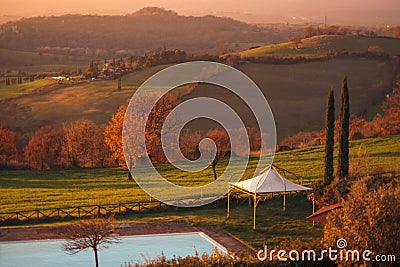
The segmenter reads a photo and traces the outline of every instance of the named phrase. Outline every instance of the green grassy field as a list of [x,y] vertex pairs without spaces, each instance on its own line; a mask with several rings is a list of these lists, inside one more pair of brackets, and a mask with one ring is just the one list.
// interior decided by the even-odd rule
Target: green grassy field
[[260,57],[264,56],[285,57],[294,57],[301,56],[310,58],[324,56],[329,52],[340,52],[344,51],[353,52],[367,51],[370,46],[379,46],[382,50],[390,55],[396,55],[400,54],[400,39],[384,38],[373,38],[362,36],[316,36],[309,38],[303,39],[299,45],[299,49],[295,48],[292,42],[264,46],[257,48],[243,51],[236,54],[242,57]]
[[[4,170],[0,171],[0,212],[60,207],[79,205],[107,204],[130,201],[147,201],[150,197],[133,181],[127,181],[127,171],[120,168],[99,168],[94,169],[59,170],[49,171],[12,171]],[[303,183],[307,184],[321,178],[323,174],[323,166],[324,146],[312,147],[277,153],[274,162],[277,166],[282,167],[297,174],[303,178]],[[352,141],[350,151],[353,156],[360,147],[368,153],[369,157],[368,168],[381,167],[386,170],[400,170],[400,135]],[[188,175],[176,169],[171,165],[164,164],[157,167],[160,173],[172,182],[185,186],[191,186],[209,183],[214,179],[210,168],[198,173]],[[248,170],[243,179],[251,177],[257,163],[257,158],[251,158]],[[222,173],[227,161],[217,165],[218,173]],[[289,180],[296,177],[288,175]]]
[[[89,169],[46,171],[0,171],[0,212],[5,212],[84,205],[111,204],[120,202],[143,201],[149,200],[149,196],[133,181],[127,181],[127,171],[119,168]],[[304,220],[312,211],[312,206],[304,194],[288,196],[287,203],[287,211],[282,213],[282,196],[268,199],[259,205],[257,216],[257,231],[252,231],[252,208],[249,208],[247,198],[232,202],[231,217],[226,219],[226,208],[224,201],[198,208],[167,208],[128,215],[118,218],[119,220],[140,222],[155,221],[184,220],[190,224],[197,225],[215,225],[238,237],[255,248],[259,248],[265,241],[269,246],[277,245],[281,241],[290,238],[299,238],[304,241],[310,242],[321,237],[322,227],[317,225],[313,227],[311,222]],[[393,170],[400,171],[400,135],[352,141],[350,149],[351,156],[355,155],[360,147],[368,153],[368,164],[366,168],[370,170],[378,167],[382,170]],[[294,172],[303,178],[303,182],[307,184],[321,178],[323,173],[323,146],[312,147],[277,153],[274,163],[278,166]],[[170,165],[158,165],[158,169],[162,175],[171,181],[187,186],[211,182],[213,178],[211,168],[188,176],[176,170]],[[249,164],[249,169],[243,179],[249,178],[258,159],[252,158]],[[218,165],[218,173],[222,171],[226,162]],[[293,176],[286,176],[296,181]]]

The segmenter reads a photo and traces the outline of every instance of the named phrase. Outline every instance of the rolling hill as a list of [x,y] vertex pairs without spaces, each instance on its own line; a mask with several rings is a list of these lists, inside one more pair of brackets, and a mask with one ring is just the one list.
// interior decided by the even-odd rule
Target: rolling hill
[[330,36],[315,36],[310,38],[302,39],[298,49],[296,49],[292,42],[281,43],[277,44],[264,46],[240,52],[234,54],[243,57],[262,57],[266,56],[283,57],[296,57],[300,56],[305,57],[319,57],[324,56],[329,52],[361,52],[366,51],[371,47],[376,47],[382,51],[390,55],[400,55],[400,39],[390,38],[374,38],[363,36],[343,36],[334,35]]
[[[351,100],[351,112],[353,116],[360,115],[369,118],[379,111],[381,103],[386,93],[390,92],[395,72],[392,63],[387,61],[367,59],[337,59],[327,61],[288,65],[278,65],[255,63],[247,63],[237,67],[256,82],[268,100],[274,114],[278,132],[278,139],[282,139],[287,136],[302,131],[319,130],[323,128],[325,101],[328,88],[334,86],[336,99],[339,99],[340,84],[344,74],[348,74]],[[121,91],[117,91],[117,80],[95,81],[64,87],[60,86],[50,90],[45,90],[39,94],[32,94],[36,87],[50,86],[56,82],[41,80],[26,84],[0,87],[0,94],[3,98],[0,102],[0,123],[13,129],[26,133],[31,133],[39,127],[47,124],[58,125],[65,121],[86,118],[100,124],[108,122],[119,106],[127,101],[132,95],[137,87],[150,76],[166,66],[158,66],[130,74],[123,77]],[[187,98],[202,96],[212,97],[225,102],[235,109],[242,118],[252,126],[256,126],[251,119],[251,111],[234,95],[221,88],[201,83]],[[204,129],[210,127],[210,123],[198,121],[197,127]]]
[[177,48],[192,53],[210,51],[218,54],[218,47],[222,44],[238,44],[247,43],[249,48],[255,43],[272,43],[273,37],[279,35],[271,31],[231,19],[211,16],[196,17],[179,15],[175,12],[157,8],[145,8],[134,13],[121,16],[75,15],[70,15],[28,18],[6,23],[0,26],[0,47],[13,50],[37,52],[55,52],[67,55],[89,55],[101,58],[125,54],[133,54],[138,55],[164,47],[171,49]]
[[[327,91],[332,85],[334,89],[338,107],[340,84],[344,74],[348,75],[351,101],[351,113],[353,117],[360,116],[370,119],[380,110],[381,103],[387,93],[391,92],[399,66],[389,59],[360,58],[342,58],[313,62],[293,64],[271,64],[247,62],[236,67],[254,80],[268,100],[275,117],[279,140],[301,131],[319,130],[323,128],[325,105]],[[100,80],[65,86],[61,86],[49,79],[9,86],[0,85],[0,124],[25,134],[30,134],[43,125],[60,125],[62,122],[87,118],[99,124],[107,123],[120,106],[130,98],[138,86],[152,75],[168,65],[164,65],[140,70],[124,76],[122,80],[122,91],[117,91],[117,80]],[[307,39],[303,41],[304,49],[298,49],[308,55],[318,53],[323,54],[322,47],[325,51],[349,48],[349,51],[362,51],[369,46],[378,44],[388,52],[395,54],[399,46],[394,45],[400,40],[346,36],[325,36]],[[201,96],[213,97],[225,102],[236,110],[248,126],[256,126],[250,109],[234,95],[221,88],[206,84],[202,84],[184,99]],[[200,120],[194,125],[201,130],[214,126],[208,121]],[[280,44],[281,49],[273,52],[275,56],[284,55],[287,44]],[[254,49],[242,53],[255,52]]]

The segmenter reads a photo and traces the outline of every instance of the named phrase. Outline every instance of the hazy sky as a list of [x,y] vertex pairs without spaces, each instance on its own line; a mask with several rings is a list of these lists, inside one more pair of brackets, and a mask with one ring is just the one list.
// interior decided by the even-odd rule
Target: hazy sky
[[351,18],[379,18],[384,22],[386,18],[389,20],[400,23],[400,0],[334,0],[330,1],[320,0],[85,0],[0,0],[0,15],[34,16],[39,15],[54,15],[70,13],[127,14],[147,6],[156,6],[174,10],[182,14],[199,14],[215,12],[225,12],[250,13],[259,16],[274,17],[289,17],[293,16],[320,17],[326,15],[336,17],[347,17],[351,22]]

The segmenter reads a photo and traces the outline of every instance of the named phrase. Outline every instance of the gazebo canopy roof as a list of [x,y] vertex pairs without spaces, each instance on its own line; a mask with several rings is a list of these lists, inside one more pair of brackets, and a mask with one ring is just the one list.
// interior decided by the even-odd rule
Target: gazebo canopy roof
[[230,183],[230,185],[239,189],[250,193],[261,194],[280,192],[307,191],[313,189],[294,183],[287,179],[281,176],[277,171],[270,167],[267,171],[260,175],[240,182]]

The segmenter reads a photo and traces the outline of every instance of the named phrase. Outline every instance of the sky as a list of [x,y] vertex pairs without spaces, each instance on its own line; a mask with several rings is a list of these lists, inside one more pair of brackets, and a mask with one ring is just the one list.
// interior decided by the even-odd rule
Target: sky
[[13,16],[23,16],[28,17],[42,15],[57,15],[69,13],[92,14],[126,14],[134,12],[144,7],[151,6],[155,6],[173,10],[181,14],[190,15],[199,15],[217,13],[236,13],[252,15],[259,20],[268,20],[274,18],[296,17],[299,18],[303,17],[309,19],[320,20],[326,15],[333,20],[353,22],[364,21],[374,23],[383,23],[400,24],[400,0],[337,0],[333,1],[317,0],[85,0],[56,0],[0,0],[0,15]]

